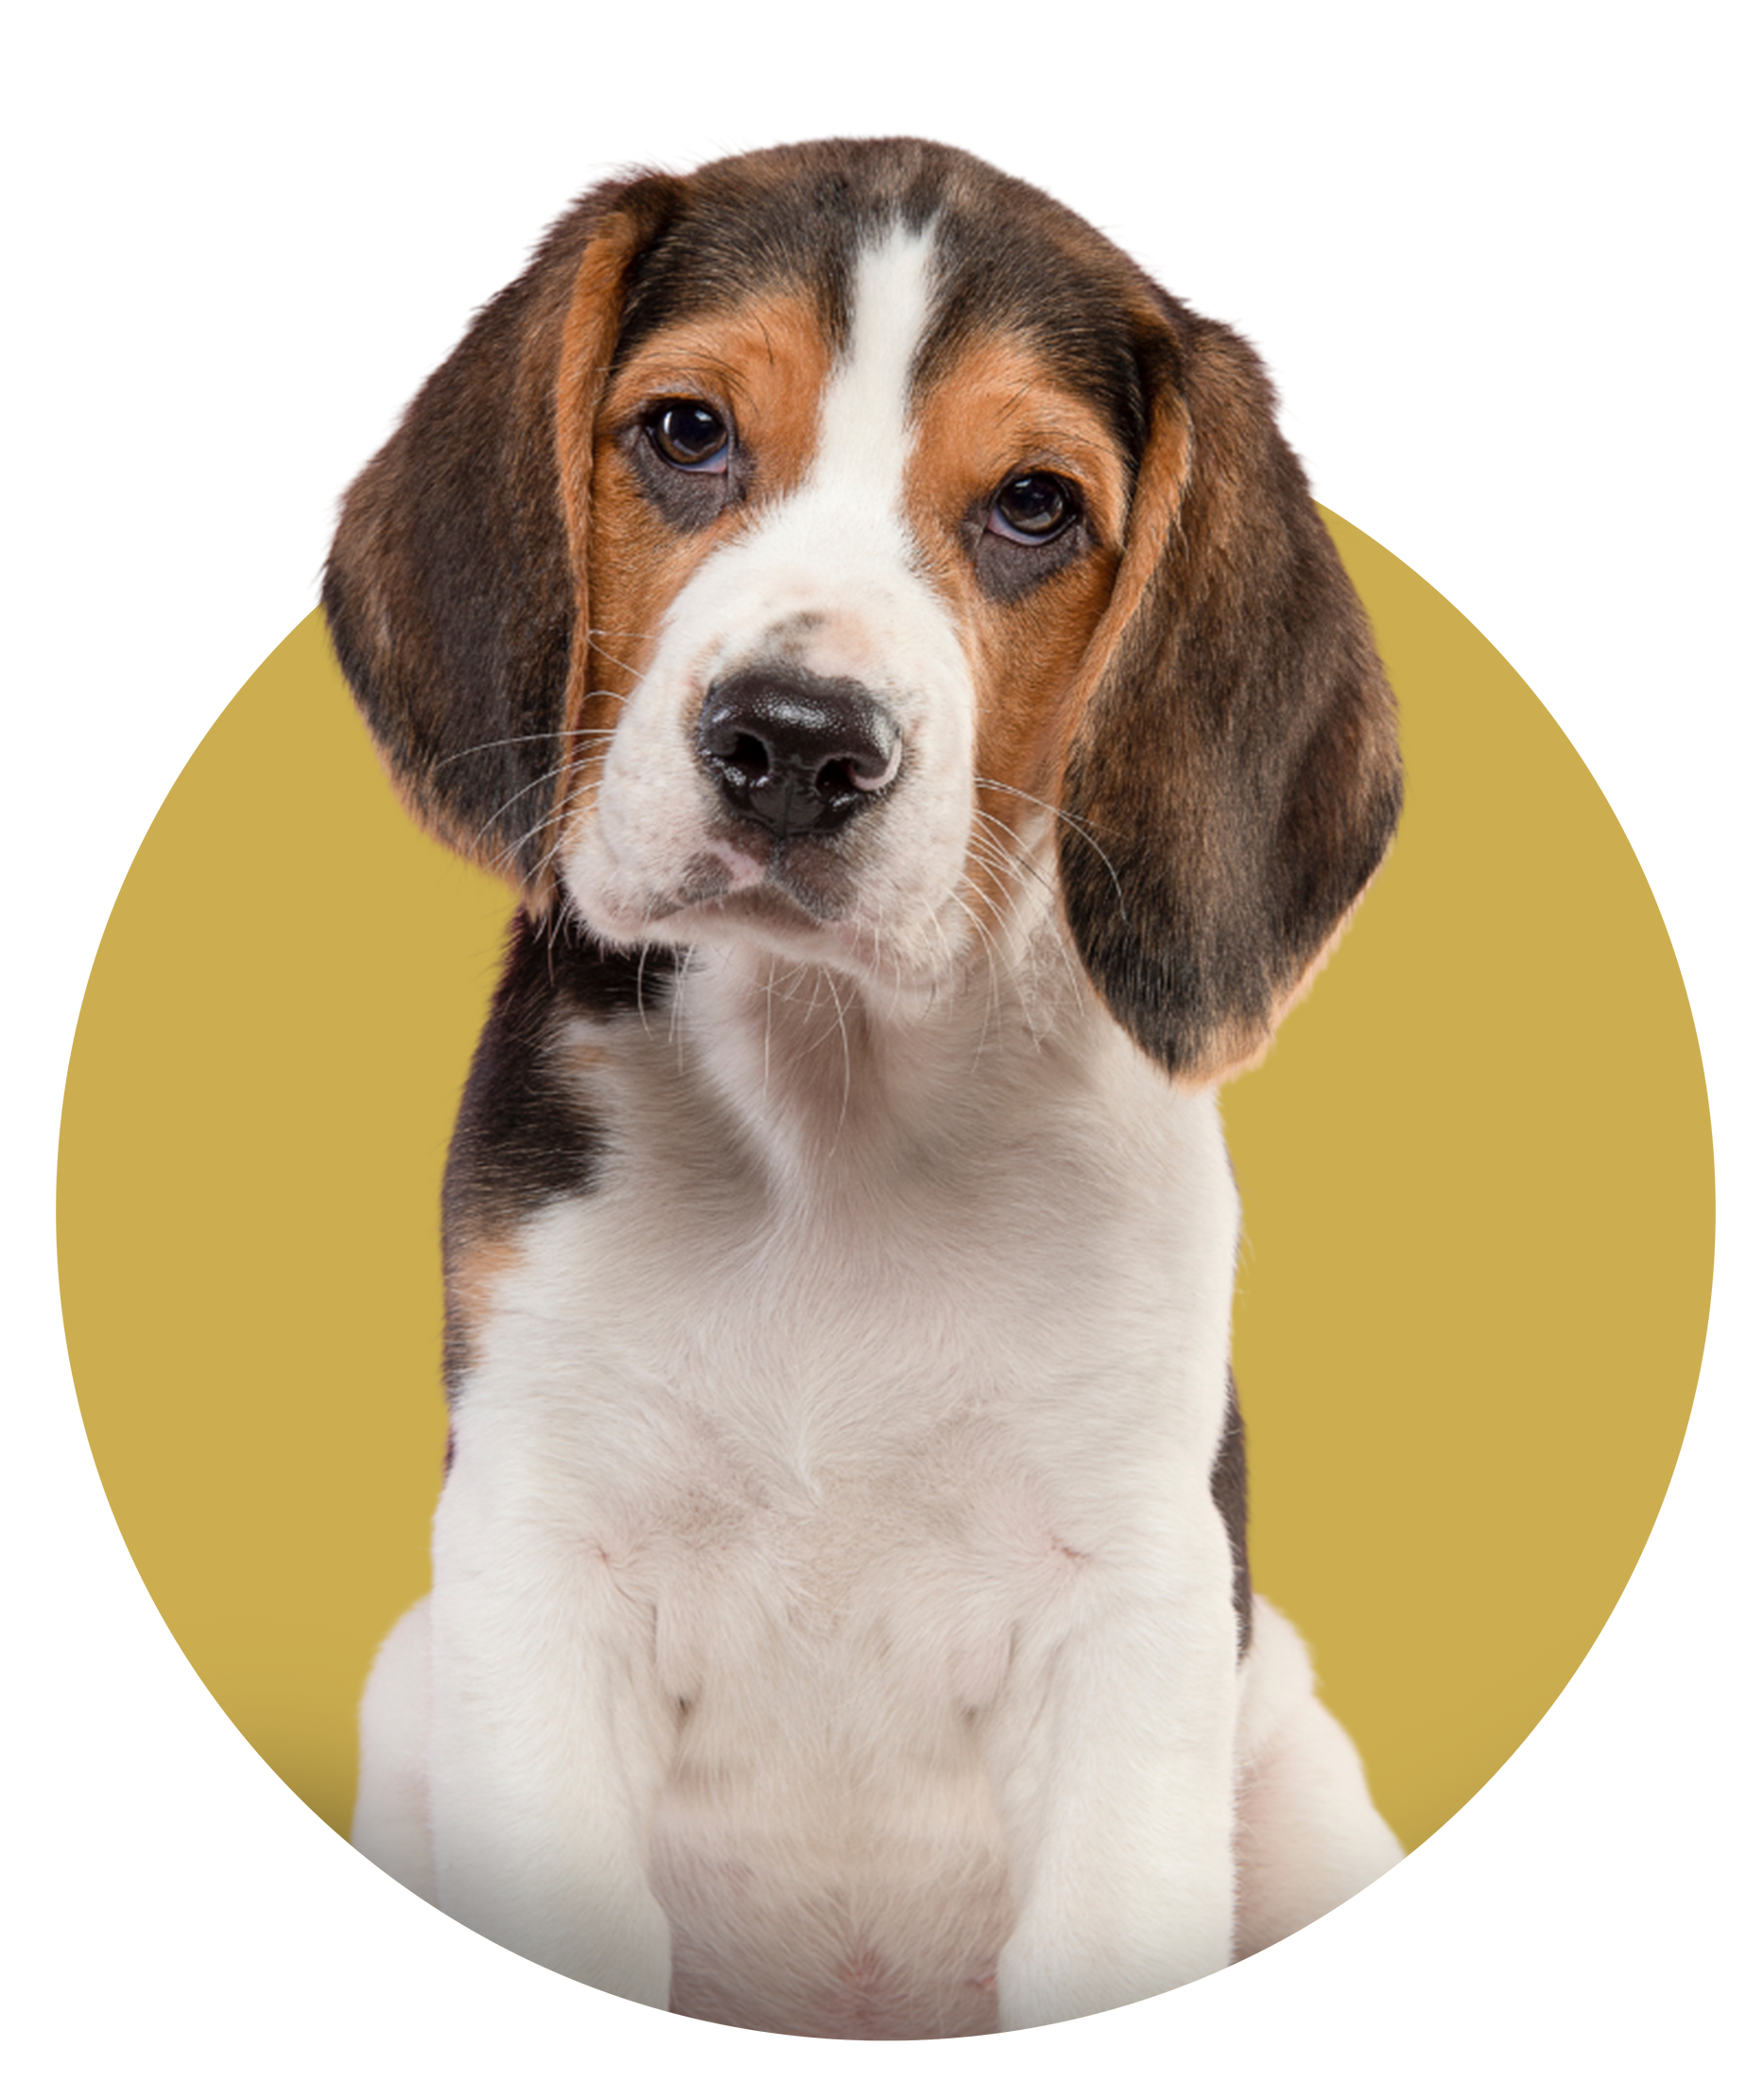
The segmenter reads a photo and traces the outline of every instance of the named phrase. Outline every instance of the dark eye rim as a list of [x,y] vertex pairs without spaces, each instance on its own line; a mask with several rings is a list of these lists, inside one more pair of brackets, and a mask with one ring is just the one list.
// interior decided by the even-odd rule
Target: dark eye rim
[[[1070,531],[1083,517],[1083,502],[1078,487],[1057,471],[1039,469],[1017,470],[1000,483],[990,499],[985,521],[985,530],[1002,540],[1028,547],[1038,548],[1053,544]],[[1021,527],[1000,510],[1007,495],[1013,487],[1030,482],[1050,487],[1059,495],[1057,509],[1048,525],[1033,529]]]
[[[726,474],[736,443],[729,414],[703,397],[677,396],[657,400],[644,411],[642,424],[649,445],[667,469],[686,475],[703,476]],[[720,435],[715,445],[696,454],[682,447],[679,453],[670,452],[665,425],[670,414],[684,410],[702,413],[715,422]]]

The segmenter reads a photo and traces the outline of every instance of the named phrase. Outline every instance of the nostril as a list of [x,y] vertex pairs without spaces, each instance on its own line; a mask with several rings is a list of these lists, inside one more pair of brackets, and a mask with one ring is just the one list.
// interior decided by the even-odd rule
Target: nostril
[[766,745],[756,736],[736,732],[728,751],[718,755],[726,764],[739,770],[751,779],[757,779],[768,772],[770,762]]

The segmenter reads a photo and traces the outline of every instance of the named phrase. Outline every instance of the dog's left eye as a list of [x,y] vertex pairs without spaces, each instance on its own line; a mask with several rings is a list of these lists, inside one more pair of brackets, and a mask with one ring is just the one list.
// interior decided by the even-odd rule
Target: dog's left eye
[[733,442],[730,430],[719,413],[700,401],[672,401],[658,408],[648,421],[649,440],[658,455],[672,467],[683,471],[710,474],[727,471]]
[[1074,489],[1051,474],[1028,473],[1007,482],[995,494],[987,521],[988,529],[1012,541],[1030,545],[1046,544],[1062,534],[1079,516],[1079,502]]

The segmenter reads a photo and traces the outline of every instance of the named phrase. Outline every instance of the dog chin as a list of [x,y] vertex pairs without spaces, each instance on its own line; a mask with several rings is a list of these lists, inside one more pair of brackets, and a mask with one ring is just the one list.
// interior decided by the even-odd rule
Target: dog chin
[[947,987],[949,969],[962,935],[951,928],[910,936],[859,915],[844,893],[837,903],[826,894],[770,874],[760,881],[733,889],[725,876],[696,876],[627,910],[589,891],[571,890],[571,906],[587,930],[609,945],[633,951],[645,946],[701,951],[721,964],[750,959],[766,963],[781,961],[824,968],[883,991],[901,1011],[921,999],[929,1004]]

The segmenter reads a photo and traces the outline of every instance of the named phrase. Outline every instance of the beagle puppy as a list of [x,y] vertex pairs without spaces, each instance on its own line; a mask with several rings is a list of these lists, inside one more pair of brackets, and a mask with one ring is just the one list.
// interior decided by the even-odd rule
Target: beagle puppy
[[1046,2024],[1168,1991],[1283,1936],[1360,1888],[1400,1855],[1289,1625],[1249,1590],[1243,1449],[1227,1350],[1239,1215],[1214,1087],[1256,1058],[1338,934],[1391,840],[1402,793],[1392,702],[1368,629],[1245,342],[1167,295],[1105,238],[1044,195],[949,147],[895,140],[809,144],[607,182],[560,217],[523,275],[486,306],[347,495],[323,590],[335,648],[399,790],[421,821],[519,893],[506,968],[468,1079],[443,1190],[449,1463],[434,1526],[433,1590],[389,1635],[365,1691],[356,1845],[390,1874],[485,1936],[604,1991],[729,2024],[827,2037],[926,2038]]

